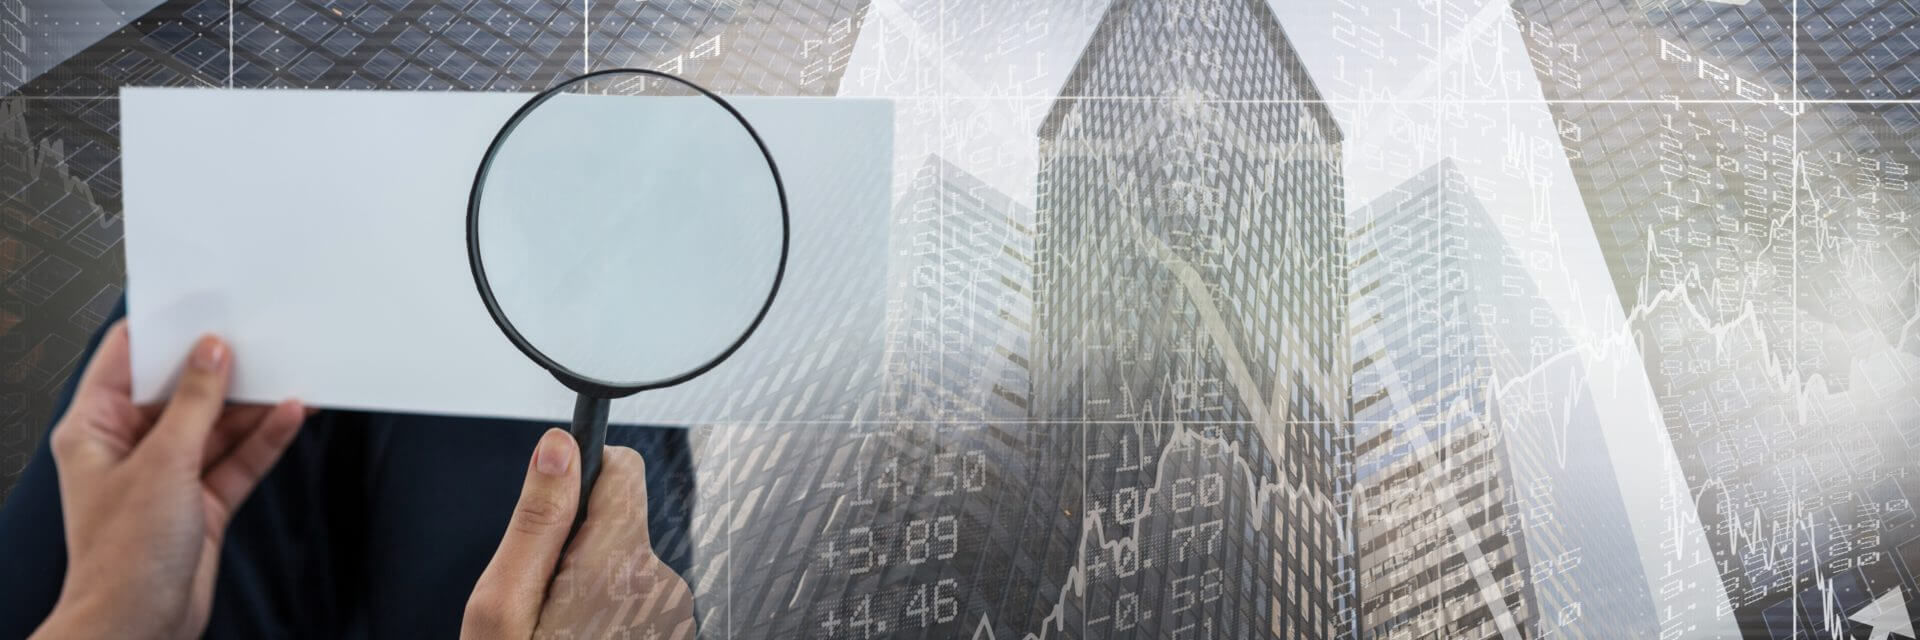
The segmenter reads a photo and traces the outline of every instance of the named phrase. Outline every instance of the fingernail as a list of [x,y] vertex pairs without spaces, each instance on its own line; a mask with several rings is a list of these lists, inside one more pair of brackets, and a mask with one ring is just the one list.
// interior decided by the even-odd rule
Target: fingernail
[[545,475],[560,475],[568,471],[573,455],[573,447],[567,438],[559,436],[552,432],[542,437],[538,446],[535,458],[536,470]]
[[287,407],[287,411],[299,416],[301,421],[312,415],[313,409],[306,407],[298,398],[291,398],[283,400],[281,404]]
[[288,399],[283,401],[272,410],[271,418],[266,424],[270,425],[268,435],[269,441],[277,446],[283,446],[292,441],[296,436],[305,420],[305,416],[300,403],[297,399]]
[[227,349],[223,342],[213,335],[207,335],[200,338],[193,351],[191,358],[193,366],[204,371],[215,371],[219,369],[227,357]]

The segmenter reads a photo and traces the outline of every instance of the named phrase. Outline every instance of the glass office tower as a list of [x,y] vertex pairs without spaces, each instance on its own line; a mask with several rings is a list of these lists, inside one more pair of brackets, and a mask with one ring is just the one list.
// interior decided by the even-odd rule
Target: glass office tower
[[715,582],[729,585],[700,603],[709,628],[725,628],[738,637],[1021,637],[1053,628],[1051,637],[1079,637],[1079,620],[1068,622],[1065,603],[1078,594],[1073,575],[1080,530],[1082,435],[1072,427],[1027,420],[1033,241],[1029,210],[939,156],[927,156],[896,205],[891,240],[871,244],[889,248],[886,353],[875,363],[855,363],[885,374],[865,383],[850,416],[825,420],[777,417],[765,423],[725,425],[709,433],[703,471],[723,481],[716,490],[703,489],[709,561],[732,567]]
[[898,206],[892,231],[892,259],[885,391],[878,414],[923,422],[959,423],[1026,421],[1030,413],[1034,270],[1033,212],[940,156],[932,155],[911,175],[907,198]]
[[1538,615],[1512,470],[1511,436],[1503,429],[1493,365],[1500,353],[1490,317],[1475,314],[1488,300],[1481,288],[1498,286],[1470,276],[1475,258],[1499,259],[1466,252],[1468,224],[1486,219],[1484,210],[1461,187],[1466,181],[1448,162],[1422,172],[1350,216],[1354,389],[1356,566],[1362,586],[1359,619],[1363,638],[1469,637],[1528,637]]
[[1340,637],[1350,632],[1353,581],[1346,501],[1349,474],[1345,321],[1346,247],[1341,186],[1340,133],[1268,5],[1252,0],[1121,1],[1110,5],[1042,125],[1036,216],[1038,267],[1034,406],[1036,418],[1078,427],[1086,437],[1086,539],[1081,550],[1086,595],[1077,613],[1086,637]]
[[1503,221],[1484,206],[1470,179],[1450,160],[1428,167],[1350,216],[1354,389],[1356,531],[1362,599],[1359,612],[1363,637],[1529,637],[1616,638],[1655,635],[1653,605],[1610,452],[1580,354],[1523,258],[1503,236]]

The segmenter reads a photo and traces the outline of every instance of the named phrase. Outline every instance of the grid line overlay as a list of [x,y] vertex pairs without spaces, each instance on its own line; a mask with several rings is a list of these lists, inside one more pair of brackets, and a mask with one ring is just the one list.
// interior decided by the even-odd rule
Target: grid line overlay
[[[1003,266],[973,267],[967,262],[982,253],[976,241],[957,238],[972,229],[999,228],[1005,221],[1062,215],[1074,205],[1070,196],[1055,195],[1054,205],[1021,212],[1016,205],[976,197],[995,188],[967,172],[977,167],[963,163],[968,152],[979,150],[965,138],[968,132],[968,115],[1001,104],[1011,110],[1079,109],[1090,121],[1099,117],[1138,117],[1155,124],[1168,111],[1196,106],[1226,112],[1232,109],[1336,110],[1349,107],[1380,107],[1387,111],[1431,109],[1432,143],[1424,146],[1425,161],[1444,162],[1450,154],[1477,142],[1449,124],[1449,116],[1481,109],[1513,119],[1513,112],[1541,107],[1561,119],[1581,123],[1581,133],[1598,136],[1645,122],[1649,115],[1708,113],[1694,118],[1702,123],[1722,114],[1725,120],[1760,122],[1760,129],[1785,124],[1788,141],[1783,149],[1789,190],[1783,221],[1777,213],[1769,223],[1789,225],[1783,240],[1792,250],[1785,267],[1784,305],[1792,307],[1818,294],[1835,257],[1818,257],[1826,228],[1802,222],[1803,218],[1828,215],[1830,206],[1820,203],[1823,173],[1833,164],[1817,157],[1833,148],[1821,135],[1839,137],[1829,109],[1920,106],[1914,95],[1890,95],[1884,99],[1834,97],[1802,83],[1803,62],[1815,76],[1812,85],[1825,82],[1812,58],[1834,58],[1834,53],[1801,50],[1804,36],[1812,49],[1824,41],[1802,29],[1820,20],[1819,8],[1787,0],[1787,98],[1716,99],[1676,90],[1675,97],[1648,96],[1585,98],[1551,94],[1539,100],[1467,97],[1473,90],[1446,83],[1430,98],[1147,96],[1096,90],[1061,95],[1007,95],[979,88],[954,60],[972,55],[967,20],[975,18],[963,7],[945,1],[926,7],[927,15],[908,16],[931,26],[924,35],[933,70],[925,76],[892,84],[861,85],[859,93],[842,89],[842,83],[873,82],[821,69],[822,58],[844,62],[862,38],[873,37],[878,28],[862,29],[860,20],[874,20],[865,2],[773,2],[762,4],[622,3],[601,0],[431,3],[413,12],[388,11],[392,3],[366,3],[374,11],[387,11],[384,19],[322,1],[247,1],[172,3],[136,25],[103,55],[83,55],[39,84],[22,88],[4,100],[20,109],[22,122],[61,133],[62,151],[70,156],[60,167],[71,179],[88,183],[79,210],[57,215],[34,211],[6,233],[56,248],[28,247],[26,250],[4,244],[14,238],[0,236],[0,275],[11,276],[9,259],[36,265],[20,268],[33,276],[13,276],[6,312],[24,318],[15,329],[0,312],[0,329],[11,331],[7,336],[31,336],[37,340],[18,352],[5,353],[7,365],[13,369],[4,390],[11,406],[28,406],[10,401],[33,394],[51,395],[48,387],[15,382],[43,378],[60,379],[77,365],[79,341],[73,337],[106,312],[121,293],[116,274],[102,277],[96,261],[111,265],[117,243],[117,160],[112,152],[114,96],[103,90],[118,86],[95,67],[159,82],[227,87],[424,88],[427,89],[533,90],[576,72],[609,66],[662,66],[725,92],[778,95],[856,95],[892,99],[915,131],[930,131],[935,141],[923,143],[940,162],[895,162],[899,182],[925,176],[928,189],[895,189],[900,202],[893,212],[895,224],[917,205],[925,205],[930,218],[914,228],[938,239],[927,254],[910,256],[932,271],[922,290],[904,294],[923,305],[902,312],[897,300],[887,309],[858,309],[861,319],[876,319],[890,313],[922,321],[937,336],[958,336],[976,343],[993,343],[979,321],[979,307],[940,304],[971,289],[984,272],[996,277],[1015,273]],[[1071,430],[1078,444],[1068,447],[1080,468],[1057,470],[1066,491],[1077,493],[1077,511],[1066,525],[1076,537],[1071,565],[1060,568],[1060,608],[1054,622],[1073,618],[1061,631],[1083,637],[1100,636],[1102,625],[1121,617],[1118,599],[1127,595],[1153,597],[1140,590],[1106,586],[1086,577],[1105,568],[1104,557],[1086,551],[1094,526],[1106,534],[1118,529],[1094,513],[1115,510],[1115,492],[1135,487],[1121,486],[1130,481],[1094,467],[1110,463],[1123,428],[1134,428],[1146,435],[1135,441],[1143,451],[1149,437],[1166,446],[1191,446],[1191,441],[1168,435],[1205,426],[1232,433],[1237,429],[1286,444],[1292,436],[1308,439],[1322,430],[1352,434],[1387,431],[1408,422],[1401,417],[1341,420],[1263,420],[1225,411],[1205,419],[1145,412],[1088,418],[1088,403],[1112,400],[1081,389],[1080,417],[1037,418],[993,413],[992,398],[981,400],[950,388],[973,383],[963,372],[985,366],[977,352],[940,343],[937,337],[930,344],[912,336],[914,328],[888,327],[890,347],[905,350],[898,373],[903,381],[895,391],[880,390],[817,413],[792,410],[792,406],[819,399],[806,389],[852,385],[851,381],[825,372],[764,381],[771,392],[736,420],[718,420],[703,430],[717,461],[708,470],[720,483],[717,501],[726,507],[701,525],[703,532],[713,532],[725,558],[715,581],[727,594],[719,599],[702,595],[726,621],[718,632],[723,637],[766,637],[769,634],[819,631],[789,626],[768,620],[781,611],[815,622],[829,621],[849,630],[850,617],[857,619],[856,596],[867,580],[849,575],[822,581],[824,573],[818,563],[780,574],[815,589],[805,594],[822,599],[820,603],[780,604],[775,596],[790,595],[793,601],[804,600],[799,594],[749,593],[746,584],[761,578],[757,570],[777,566],[782,572],[795,566],[781,563],[772,532],[784,525],[800,526],[799,520],[775,513],[782,499],[788,505],[810,505],[837,484],[823,472],[811,476],[810,466],[873,474],[891,460],[906,469],[919,462],[927,474],[935,474],[948,455],[969,450],[996,452],[985,441],[1062,426]],[[1821,598],[1831,595],[1834,610],[1858,611],[1863,599],[1881,594],[1867,593],[1864,596],[1833,585],[1831,576],[1803,572],[1803,549],[1812,550],[1815,535],[1800,532],[1818,527],[1813,515],[1800,514],[1784,538],[1793,555],[1780,563],[1790,567],[1789,589],[1771,591],[1734,585],[1746,600],[1732,613],[1739,618],[1742,632],[1780,634],[1817,631]],[[1470,323],[1456,323],[1460,314],[1458,305],[1470,304],[1472,294],[1436,294],[1427,338],[1410,352],[1421,357],[1416,365],[1450,389],[1470,388],[1481,358],[1471,350],[1487,340]],[[1432,206],[1433,229],[1406,228],[1429,235],[1435,265],[1467,262],[1445,252],[1468,244],[1458,234],[1471,232],[1463,219],[1447,211],[1499,207],[1500,203],[1475,202],[1470,187],[1460,192],[1446,188],[1447,175],[1443,166],[1436,174],[1432,199],[1416,206]],[[1830,356],[1828,340],[1802,312],[1791,310],[1780,341],[1771,346],[1790,376],[1836,375],[1814,362]],[[846,543],[858,528],[846,524],[846,517],[884,518],[934,513],[954,505],[902,499],[897,505],[878,501],[858,512],[837,512],[834,520],[808,533],[817,537],[805,551],[814,552],[837,544],[837,563],[849,559]],[[1452,47],[1472,48],[1471,34],[1447,15],[1433,16],[1434,73],[1444,79],[1473,77],[1465,57],[1448,54]],[[1566,161],[1575,165],[1582,196],[1597,202],[1612,193],[1599,175],[1616,170],[1595,159],[1597,146],[1583,147],[1590,155]],[[0,412],[6,430],[0,430],[0,443],[11,443],[41,426],[44,418],[29,411]],[[1514,617],[1535,623],[1551,618],[1543,603],[1558,586],[1551,579],[1528,586],[1534,600],[1513,609],[1539,608]],[[1486,435],[1484,442],[1498,442],[1507,467],[1523,470],[1529,462],[1526,442],[1510,442]],[[1091,347],[1064,354],[1061,362],[1076,362],[1079,371],[1094,371],[1106,364],[1103,358],[1119,348],[1096,352]],[[1007,513],[964,506],[963,524],[954,526],[1000,527]],[[1698,23],[1689,23],[1685,15],[1646,19],[1649,31],[1701,29],[1702,38],[1714,35]],[[1536,552],[1562,543],[1549,528],[1543,533],[1531,531],[1510,545]],[[1608,65],[1603,49],[1583,47],[1598,73],[1643,73],[1638,67]],[[1622,302],[1629,319],[1657,329],[1652,303]],[[1335,369],[1349,381],[1363,374],[1358,345]],[[1360,296],[1357,289],[1367,286],[1340,269],[1338,293],[1346,301]],[[1196,481],[1179,475],[1188,470],[1164,465],[1144,490],[1153,491],[1162,479]],[[1507,477],[1477,481],[1494,491],[1520,492],[1524,484]],[[1452,291],[1453,283],[1444,267],[1435,267],[1429,285],[1435,292]],[[1701,491],[1700,472],[1690,469],[1675,472],[1684,488]],[[773,427],[798,427],[803,441],[779,441],[768,433]],[[196,48],[194,37],[226,41],[225,52],[209,54]],[[1802,484],[1802,476],[1786,477],[1780,492],[1793,496],[1812,491]],[[746,464],[759,464],[788,475],[752,478]],[[1025,249],[1030,270],[1047,260],[1038,244]],[[1719,441],[1705,435],[1700,442],[1676,440],[1673,447],[1698,450]],[[936,574],[934,570],[893,567],[895,574],[919,577]],[[1080,343],[1101,342],[1098,331],[1080,326]],[[1433,433],[1450,429],[1437,414],[1424,418]],[[1854,590],[1885,589],[1880,578],[1864,579]],[[1732,585],[1737,571],[1721,560],[1719,575]],[[1701,506],[1702,527],[1711,530],[1720,524]],[[737,514],[767,515],[769,523],[734,520]],[[855,36],[832,36],[842,22],[851,22]],[[1038,285],[1028,287],[1029,302],[1050,293]],[[1515,12],[1533,17],[1527,0],[1514,1]],[[1688,56],[1726,55],[1722,50],[1690,49]],[[1785,113],[1784,124],[1768,115],[1752,116],[1756,109]],[[1171,573],[1172,579],[1199,582],[1208,576]],[[929,435],[955,425],[967,426],[961,434]],[[22,302],[62,309],[59,318]],[[544,36],[557,43],[552,49],[529,45]],[[1757,258],[1742,267],[1756,269],[1773,264]],[[213,15],[203,8],[225,4],[226,15]],[[1608,92],[1583,85],[1568,94]],[[1649,356],[1647,375],[1659,375],[1658,364]],[[857,369],[858,358],[842,361],[844,371]],[[569,26],[549,32],[543,27],[557,20]],[[1179,253],[1190,247],[1175,247],[1175,257],[1205,256],[1199,249],[1192,256]],[[1603,221],[1601,213],[1590,213],[1597,232]],[[1795,398],[1802,413],[1811,405],[1804,397]],[[1043,369],[1026,370],[1036,385]],[[882,432],[873,423],[892,425],[898,432]],[[908,594],[892,607],[911,608]],[[828,467],[843,455],[857,461]],[[1127,55],[1121,46],[1104,52],[1113,56]],[[1555,33],[1578,38],[1578,27]],[[1100,44],[1099,36],[1086,48],[1089,56]],[[1521,633],[1516,625],[1502,629],[1503,634]],[[1239,6],[1226,3],[1187,3],[1204,6]],[[1562,18],[1540,11],[1543,22]],[[1784,423],[1805,427],[1802,416]],[[1405,185],[1410,190],[1424,188],[1417,180]],[[144,51],[145,62],[125,51]],[[1348,243],[1361,232],[1348,227]],[[1691,140],[1696,144],[1712,144],[1711,137]],[[1680,386],[1660,378],[1662,389]],[[1350,554],[1356,544],[1351,536],[1345,543]],[[1352,635],[1363,635],[1356,617]],[[1128,41],[1137,46],[1150,47],[1151,41]],[[969,600],[959,607],[985,606]],[[1612,277],[1625,278],[1609,264]],[[1556,24],[1578,26],[1571,18]],[[1039,404],[1038,393],[1024,399]],[[1814,136],[1803,149],[1802,136]],[[1038,283],[1045,275],[1025,276]],[[1882,134],[1898,130],[1884,124]],[[1767,292],[1753,293],[1765,303]],[[918,398],[893,402],[888,397]],[[1675,36],[1683,46],[1695,43]],[[949,330],[952,325],[966,326],[965,330]],[[224,79],[215,69],[225,65]],[[1454,15],[1469,15],[1471,6]],[[1019,317],[1018,309],[1002,316]],[[976,560],[970,551],[959,557]],[[1683,77],[1683,81],[1700,81],[1702,78]],[[1577,145],[1560,139],[1570,150]]]

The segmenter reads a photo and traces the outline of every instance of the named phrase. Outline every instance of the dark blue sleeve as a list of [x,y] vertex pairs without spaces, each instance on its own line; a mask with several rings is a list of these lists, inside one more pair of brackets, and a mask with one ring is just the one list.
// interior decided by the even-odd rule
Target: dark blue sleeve
[[[5,567],[0,583],[0,638],[19,638],[28,636],[49,613],[58,597],[67,565],[59,487],[47,439],[43,435],[4,505],[0,505],[0,567]],[[64,385],[51,427],[65,411],[70,402],[84,365],[105,337],[106,329],[125,314],[123,303],[117,304],[107,320],[91,337],[81,362]]]

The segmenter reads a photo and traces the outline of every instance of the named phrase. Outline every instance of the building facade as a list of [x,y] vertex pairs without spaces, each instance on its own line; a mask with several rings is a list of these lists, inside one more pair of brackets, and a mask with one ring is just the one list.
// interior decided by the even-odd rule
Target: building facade
[[1086,538],[1080,551],[1085,593],[1067,617],[1080,620],[1085,637],[1345,637],[1351,633],[1352,568],[1346,515],[1348,462],[1344,212],[1341,193],[1340,133],[1270,8],[1264,2],[1236,0],[1121,1],[1109,6],[1041,128],[1036,213],[1038,268],[1033,406],[1036,419],[1079,428],[1086,436]]
[[705,545],[734,569],[724,590],[730,596],[702,603],[737,636],[845,638],[918,637],[1078,637],[1080,620],[1068,621],[1063,604],[1075,591],[1085,444],[1079,431],[1027,420],[1033,245],[1029,210],[939,156],[929,156],[915,173],[895,209],[889,253],[883,375],[851,418],[727,426],[713,431],[706,444],[719,450],[705,457],[725,483],[709,505],[719,537]]
[[1027,421],[1031,409],[1034,258],[1032,211],[935,154],[911,176],[906,199],[898,206],[892,231],[892,258],[886,391],[877,415],[913,421],[949,423]]
[[1656,635],[1653,602],[1615,470],[1580,351],[1505,234],[1511,226],[1529,224],[1526,210],[1507,211],[1510,221],[1483,205],[1470,180],[1449,159],[1422,171],[1350,215],[1355,448],[1355,518],[1362,598],[1359,612],[1363,637],[1621,638]]
[[1464,179],[1445,162],[1420,174],[1350,215],[1352,309],[1356,564],[1362,589],[1358,615],[1362,638],[1532,638],[1538,613],[1514,482],[1510,436],[1502,426],[1493,370],[1495,328],[1473,314],[1484,299],[1479,282],[1467,278],[1472,256],[1463,250],[1469,218],[1486,214],[1458,191]]

